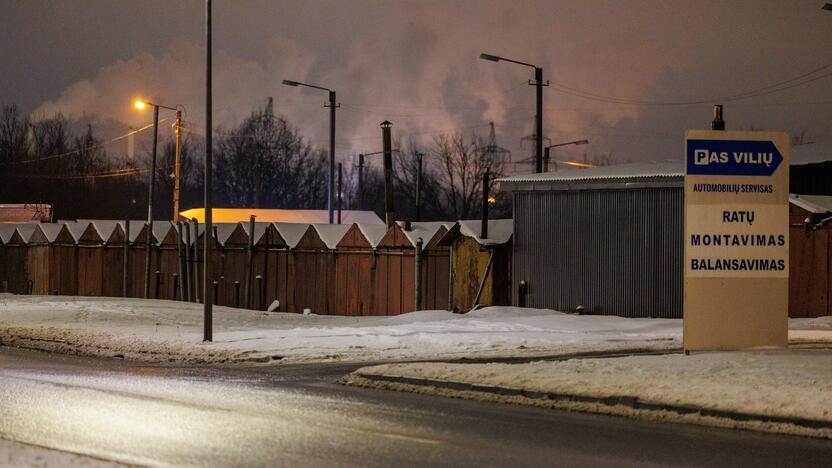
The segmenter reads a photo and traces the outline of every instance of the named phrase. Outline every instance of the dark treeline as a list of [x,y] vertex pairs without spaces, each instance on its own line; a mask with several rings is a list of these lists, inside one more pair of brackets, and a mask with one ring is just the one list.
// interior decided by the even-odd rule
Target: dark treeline
[[[22,114],[13,104],[0,108],[0,203],[50,203],[57,219],[142,219],[146,217],[150,147],[136,148],[134,160],[112,149],[126,143],[123,139],[114,145],[107,145],[95,135],[93,127],[88,124],[82,131],[73,131],[71,123],[61,115],[35,121]],[[296,208],[322,209],[326,208],[328,155],[324,150],[315,148],[282,116],[275,116],[270,104],[229,129],[218,128],[215,134],[215,204],[219,207]],[[492,173],[491,193],[495,193],[492,180],[503,174],[502,161],[490,161],[482,155],[483,140],[479,135],[445,134],[437,137],[427,146],[396,141],[393,174],[397,219],[415,219],[417,153],[424,153],[421,220],[475,219],[480,217],[483,172],[488,168]],[[364,174],[364,207],[359,200],[357,154],[348,158],[338,156],[344,163],[343,209],[371,209],[383,218],[384,210],[382,159],[380,155],[367,158]],[[202,207],[203,141],[200,131],[189,129],[186,123],[182,139],[181,208]],[[155,219],[171,219],[175,144],[172,136],[159,137],[154,214]],[[511,207],[507,197],[498,196],[497,204],[492,207],[491,217],[507,216]]]

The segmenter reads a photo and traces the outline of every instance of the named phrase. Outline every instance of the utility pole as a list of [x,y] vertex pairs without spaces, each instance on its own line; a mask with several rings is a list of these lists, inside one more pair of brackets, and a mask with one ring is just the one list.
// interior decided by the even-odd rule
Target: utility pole
[[337,224],[342,224],[342,192],[343,194],[342,187],[342,163],[338,163],[338,183],[337,190],[338,188],[337,195]]
[[336,92],[333,90],[329,90],[329,104],[326,106],[330,108],[330,159],[329,170],[328,193],[328,214],[329,224],[333,224],[334,181],[335,151],[335,141],[336,109],[338,106],[336,98]]
[[535,67],[535,73],[536,99],[536,173],[540,173],[543,172],[543,85],[543,69],[540,67]]
[[153,235],[153,214],[152,210],[153,206],[154,191],[158,140],[158,131],[159,109],[159,105],[154,105],[154,115],[153,138],[151,165],[149,176],[147,225],[146,252],[144,293],[143,295],[144,299],[150,298],[151,264],[151,242]]
[[173,214],[172,219],[174,223],[178,222],[180,209],[180,192],[181,170],[181,122],[182,112],[178,108],[176,111],[175,132],[175,162],[173,204]]
[[364,154],[359,154],[358,173],[358,202],[359,210],[364,210],[364,173],[363,175],[364,167]]
[[212,231],[212,206],[213,202],[212,191],[212,73],[211,20],[211,0],[206,0],[206,31],[205,80],[206,87],[205,126],[205,153],[204,198],[205,220],[206,227],[204,239],[203,298],[204,326],[203,341],[212,341],[213,328],[212,319],[212,308],[214,300],[211,281],[212,275],[211,235]]
[[547,146],[544,150],[543,172],[545,173],[549,172],[549,168],[550,154],[551,147]]
[[416,152],[417,162],[416,186],[415,191],[415,217],[416,221],[421,221],[421,197],[422,181],[423,153],[419,152]]
[[394,202],[392,180],[392,146],[391,131],[392,123],[386,120],[380,124],[383,135],[383,156],[384,172],[385,194],[385,219],[386,225],[389,229],[395,221],[394,208]]
[[482,185],[483,183],[482,192],[482,201],[481,224],[481,239],[488,239],[488,220],[489,200],[490,168],[487,168],[483,174]]

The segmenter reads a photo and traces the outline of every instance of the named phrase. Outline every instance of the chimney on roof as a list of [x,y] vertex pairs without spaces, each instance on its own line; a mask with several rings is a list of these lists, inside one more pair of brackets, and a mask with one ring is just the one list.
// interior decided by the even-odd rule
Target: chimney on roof
[[412,225],[410,220],[404,220],[404,224],[403,229],[405,231],[411,231],[412,229]]
[[723,106],[718,104],[713,107],[714,118],[712,122],[712,130],[718,130],[720,131],[725,130],[725,122],[723,119]]

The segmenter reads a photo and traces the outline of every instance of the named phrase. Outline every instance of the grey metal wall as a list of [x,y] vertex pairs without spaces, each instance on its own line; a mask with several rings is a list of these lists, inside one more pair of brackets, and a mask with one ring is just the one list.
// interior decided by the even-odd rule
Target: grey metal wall
[[518,304],[518,285],[523,279],[528,283],[527,307],[573,311],[581,304],[587,313],[635,317],[652,317],[681,318],[683,305],[683,189],[679,187],[656,188],[529,191],[514,192],[513,301]]

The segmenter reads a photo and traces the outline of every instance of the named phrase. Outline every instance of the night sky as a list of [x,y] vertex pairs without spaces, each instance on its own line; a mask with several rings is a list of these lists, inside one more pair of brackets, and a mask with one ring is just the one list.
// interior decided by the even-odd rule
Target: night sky
[[[526,83],[533,71],[520,66],[478,60],[481,51],[541,65],[554,85],[545,89],[545,130],[552,143],[588,138],[591,145],[559,149],[559,158],[578,159],[584,153],[612,153],[620,161],[680,159],[684,129],[709,127],[712,103],[723,102],[728,129],[782,130],[815,141],[832,140],[832,75],[779,92],[737,101],[713,99],[765,88],[832,63],[832,12],[821,11],[822,1],[482,1],[388,1],[382,0],[214,1],[214,119],[219,125],[231,126],[273,95],[276,108],[317,145],[324,147],[329,135],[325,93],[281,86],[284,78],[336,88],[339,98],[337,151],[343,160],[358,152],[380,150],[380,121],[392,120],[395,137],[429,141],[441,131],[486,132],[489,120],[496,123],[499,144],[512,150],[516,159],[529,158],[533,145],[520,139],[533,131],[534,88]],[[188,123],[194,131],[203,132],[204,3],[198,0],[148,1],[77,0],[69,1],[1,0],[0,5],[0,103],[15,103],[35,118],[59,111],[72,118],[90,121],[108,136],[148,122],[151,114],[136,111],[129,104],[139,95],[166,105],[184,104]],[[832,74],[831,66],[808,77]],[[114,144],[107,152],[118,153],[126,149]],[[699,100],[698,104],[668,105]]]

